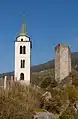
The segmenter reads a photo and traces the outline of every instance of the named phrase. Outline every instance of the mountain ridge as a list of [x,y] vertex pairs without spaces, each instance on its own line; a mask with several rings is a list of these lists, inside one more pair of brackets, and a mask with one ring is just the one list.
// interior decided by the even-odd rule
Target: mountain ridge
[[[31,67],[31,72],[39,72],[47,69],[51,69],[54,68],[54,60],[55,59],[51,60],[47,62],[46,62],[43,64],[35,65]],[[78,52],[72,52],[71,55],[72,68],[78,68]],[[2,73],[1,72],[0,77],[7,75],[5,76],[10,75],[14,75],[14,72],[8,72],[6,73]]]
[[[36,72],[41,71],[45,69],[49,69],[54,68],[54,60],[55,59],[51,60],[43,64],[35,65],[37,66],[32,66],[31,69],[32,72]],[[78,63],[78,52],[73,52],[72,51],[71,56],[72,67],[75,68],[76,65],[77,67]]]

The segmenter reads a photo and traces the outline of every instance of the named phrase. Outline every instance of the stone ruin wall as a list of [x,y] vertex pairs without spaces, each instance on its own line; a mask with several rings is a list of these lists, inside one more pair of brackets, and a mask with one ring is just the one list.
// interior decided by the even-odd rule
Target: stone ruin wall
[[60,61],[59,63],[60,59],[60,55],[59,57],[60,53],[59,55],[60,49],[60,48],[56,46],[55,51],[55,79],[57,82],[60,78],[60,74],[59,76],[60,72],[59,68],[60,70]]
[[70,50],[68,46],[62,44],[58,44],[55,49],[55,79],[56,81],[60,81],[64,79],[64,78],[68,76],[71,71],[71,54]]

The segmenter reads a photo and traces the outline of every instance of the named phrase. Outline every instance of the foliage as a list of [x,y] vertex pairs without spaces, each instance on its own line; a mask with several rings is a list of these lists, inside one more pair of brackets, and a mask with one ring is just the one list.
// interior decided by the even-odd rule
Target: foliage
[[[45,70],[41,72],[35,73],[33,73],[34,75],[32,82],[32,86],[28,86],[18,84],[20,83],[15,83],[10,90],[4,90],[0,89],[0,118],[3,119],[31,119],[33,115],[34,111],[35,110],[39,111],[43,111],[43,108],[55,114],[55,115],[58,114],[58,115],[63,114],[60,117],[60,119],[77,119],[78,117],[78,115],[76,115],[72,107],[70,109],[70,104],[74,104],[76,100],[77,102],[78,100],[78,73],[77,71],[73,71],[68,78],[69,80],[72,79],[72,84],[68,84],[68,80],[66,80],[66,85],[64,85],[65,82],[58,84],[54,79],[54,70],[50,69],[51,70]],[[40,86],[42,87],[44,91],[50,92],[52,97],[51,98],[47,100],[43,97],[42,96],[43,92],[41,88],[38,86]],[[39,85],[37,86],[33,86],[33,84]],[[42,109],[38,108],[41,106]]]
[[43,109],[44,108],[49,111],[53,113],[58,113],[59,114],[61,110],[63,104],[67,104],[68,97],[67,93],[63,90],[58,90],[54,89],[56,90],[52,90],[51,94],[52,96],[52,98],[48,100],[46,100],[43,96],[41,100],[41,105],[43,105]]
[[69,106],[65,112],[60,116],[60,119],[78,119],[78,113],[75,113],[74,108],[73,110],[72,106]]
[[[58,114],[59,115],[67,109],[67,106],[68,108],[70,104],[74,104],[76,100],[77,102],[78,98],[78,87],[76,87],[72,85],[63,87],[62,86],[53,88],[51,91],[52,98],[48,100],[47,100],[43,97],[41,98],[41,102],[42,108],[44,108],[49,111],[55,114]],[[65,113],[59,118],[61,119],[74,119],[74,116],[78,117],[78,115],[76,116],[73,112],[72,117],[73,118],[71,118],[71,114]],[[70,107],[69,111],[72,111]]]
[[54,69],[48,69],[50,70],[45,70],[40,72],[32,73],[31,76],[31,83],[34,84],[39,85],[40,87],[40,85],[45,78],[48,77],[49,78],[50,76],[52,82],[54,79]]
[[51,92],[52,92],[54,87],[58,86],[58,83],[54,80],[53,79],[49,85],[48,84],[47,90]]
[[70,75],[72,78],[72,84],[77,87],[78,87],[78,71],[73,71]]
[[74,103],[77,99],[78,101],[78,87],[73,86],[69,86],[65,89],[68,94],[68,97],[71,103]]
[[51,82],[51,77],[45,77],[42,81],[40,85],[41,88],[47,88],[47,87]]
[[[44,108],[49,111],[56,114],[60,115],[60,113],[64,112],[66,112],[61,115],[63,116],[60,116],[60,119],[75,119],[75,117],[76,117],[78,118],[78,115],[76,116],[75,113],[72,111],[72,108],[68,108],[67,107],[70,105],[71,104],[78,100],[78,72],[74,70],[69,76],[70,77],[67,77],[65,81],[66,81],[64,86],[64,81],[62,85],[61,82],[59,85],[54,79],[54,72],[53,70],[51,74],[51,70],[46,70],[46,71],[38,73],[37,74],[38,77],[37,77],[39,81],[38,84],[40,84],[41,87],[46,89],[49,92],[51,92],[52,98],[48,100],[46,100],[46,99],[42,97],[41,100],[41,107]],[[68,83],[68,80],[69,82],[71,78],[72,79],[72,83]],[[71,111],[73,112],[71,113],[70,113]],[[66,111],[66,108],[67,108],[67,109]]]
[[39,99],[40,99],[40,95],[41,95],[38,89],[37,90],[37,86],[36,88],[29,86],[22,85],[18,83],[15,83],[12,87],[12,88],[8,90],[7,88],[6,90],[0,89],[0,119],[32,119],[32,118],[34,111],[33,109],[39,105],[40,104]]

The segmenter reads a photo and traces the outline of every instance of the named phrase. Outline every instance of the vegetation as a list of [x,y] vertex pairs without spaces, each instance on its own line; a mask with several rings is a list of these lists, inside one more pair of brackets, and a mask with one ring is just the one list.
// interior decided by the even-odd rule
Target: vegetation
[[34,108],[34,111],[39,112],[46,112],[46,110],[39,108]]
[[[50,99],[46,100],[46,98],[42,96],[41,99],[41,108],[45,109],[55,114],[56,116],[56,114],[60,116],[60,119],[76,119],[78,116],[75,112],[73,108],[73,104],[77,101],[78,101],[78,71],[73,70],[73,71],[68,78],[64,80],[67,80],[61,84],[57,85],[59,84],[54,80],[54,70],[46,70],[43,72],[36,73],[37,77],[37,80],[35,81],[39,81],[37,83],[40,87],[45,89],[45,93],[46,91],[50,92],[52,97]],[[72,79],[72,83],[67,83],[69,82],[68,81],[70,82],[70,79]],[[70,109],[70,105],[72,105],[71,107]],[[70,112],[72,113],[67,113]]]
[[[54,69],[48,69],[50,70],[45,70],[40,72],[32,73],[31,76],[31,83],[34,84],[35,84],[40,86],[43,81],[47,79],[46,78],[51,80],[52,82],[54,79]],[[44,81],[44,83],[45,83],[45,82]],[[45,87],[46,87],[46,86],[45,85]]]
[[[6,90],[0,89],[0,119],[32,119],[33,115],[34,115],[34,111],[39,112],[43,112],[46,110],[53,113],[56,117],[56,114],[59,119],[78,119],[78,108],[75,106],[73,106],[77,104],[75,103],[78,102],[78,71],[73,70],[69,77],[66,78],[64,83],[64,80],[62,83],[58,84],[54,79],[54,70],[52,69],[48,69],[50,70],[45,70],[40,72],[34,73],[32,73],[31,81],[32,85],[30,86],[28,86],[22,85],[18,83],[14,83],[10,89],[8,90],[7,88]],[[46,96],[42,96],[47,92],[52,95],[51,96],[51,97],[47,95]],[[73,81],[70,83],[69,84],[68,81],[70,82],[70,78]],[[36,84],[38,86],[36,86],[32,84]],[[47,96],[48,98],[45,97]]]
[[76,87],[78,87],[78,71],[73,71],[70,75],[72,78],[72,84]]
[[78,119],[78,111],[76,114],[74,110],[70,105],[65,112],[58,118],[63,119]]
[[48,86],[49,84],[50,86],[51,81],[51,77],[48,77],[48,76],[44,78],[41,82],[40,87],[43,88],[47,88]]
[[6,89],[7,90],[0,89],[0,119],[32,119],[32,117],[34,113],[34,108],[38,107],[40,103],[41,90],[40,92],[38,88],[37,90],[37,87],[25,86],[18,83],[15,83],[10,90]]

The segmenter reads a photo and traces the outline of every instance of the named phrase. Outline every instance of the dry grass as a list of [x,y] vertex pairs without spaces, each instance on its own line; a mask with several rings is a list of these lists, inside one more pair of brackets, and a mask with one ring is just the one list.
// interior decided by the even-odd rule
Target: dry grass
[[12,87],[10,87],[12,88],[8,90],[8,89],[6,90],[0,89],[0,119],[32,119],[32,117],[34,112],[34,108],[39,106],[40,102],[39,103],[40,95],[41,95],[39,89],[37,89],[37,87],[28,86],[19,84],[20,83],[14,83]]

